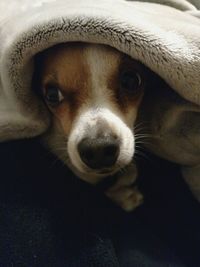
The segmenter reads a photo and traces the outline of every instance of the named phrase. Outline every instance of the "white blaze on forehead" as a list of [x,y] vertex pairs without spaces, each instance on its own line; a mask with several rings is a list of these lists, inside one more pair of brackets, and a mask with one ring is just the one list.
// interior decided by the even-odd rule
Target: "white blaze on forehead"
[[120,61],[121,53],[116,50],[112,48],[104,46],[98,45],[89,45],[85,50],[84,56],[85,56],[86,61],[89,68],[90,78],[91,82],[90,87],[91,85],[92,101],[93,101],[98,105],[99,102],[101,105],[104,103],[106,104],[109,100],[109,89],[113,90],[111,89],[113,88],[108,88],[108,85],[109,81],[112,76],[118,69]]
[[[72,127],[68,140],[68,152],[71,163],[80,173],[87,175],[91,172],[83,163],[78,152],[78,145],[83,138],[93,138],[97,136],[97,132],[101,129],[102,135],[108,132],[118,138],[120,142],[120,152],[116,164],[113,168],[113,171],[125,166],[130,163],[131,160],[134,153],[134,137],[132,131],[132,123],[128,123],[127,115],[124,114],[119,108],[114,101],[115,97],[112,97],[112,89],[114,94],[117,88],[108,88],[113,83],[109,81],[118,71],[121,58],[121,53],[114,49],[105,46],[97,45],[87,45],[83,51],[83,59],[86,63],[89,75],[88,85],[89,95],[86,101],[81,107]],[[102,176],[93,170],[92,173],[93,176]]]
[[96,45],[92,44],[85,47],[83,57],[86,62],[88,67],[88,71],[90,75],[89,79],[89,83],[90,89],[89,87],[91,97],[87,101],[89,106],[97,107],[106,107],[117,115],[124,120],[132,127],[136,117],[137,108],[132,108],[125,114],[121,111],[116,102],[114,97],[110,97],[114,95],[117,88],[110,88],[112,76],[115,75],[116,79],[118,71],[122,58],[122,53],[115,49],[108,46]]

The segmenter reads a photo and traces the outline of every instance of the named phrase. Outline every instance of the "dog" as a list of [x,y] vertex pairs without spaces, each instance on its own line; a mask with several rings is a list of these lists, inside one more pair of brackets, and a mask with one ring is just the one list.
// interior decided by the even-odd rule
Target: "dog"
[[[143,143],[146,149],[161,157],[179,164],[182,168],[183,177],[189,185],[195,197],[200,201],[200,107],[181,98],[168,84],[142,64],[117,50],[105,45],[73,42],[57,45],[46,50],[36,56],[33,83],[33,90],[37,91],[44,101],[51,115],[51,124],[49,130],[43,137],[44,143],[80,178],[92,184],[96,184],[109,176],[116,175],[117,181],[111,188],[106,191],[106,195],[127,211],[131,211],[143,203],[143,196],[134,184],[137,177],[137,169],[133,159],[135,151],[136,136],[148,136],[148,141]],[[135,134],[137,125],[144,125],[144,127],[138,127],[139,131]]]
[[116,175],[117,179],[116,183],[106,191],[106,195],[119,205],[126,211],[131,211],[143,203],[143,196],[134,184],[137,176],[137,169],[133,161],[133,157],[135,152],[135,139],[134,128],[139,107],[144,94],[146,69],[142,64],[114,48],[105,45],[76,42],[71,43],[63,43],[50,48],[37,55],[35,61],[35,71],[33,81],[33,90],[38,92],[42,97],[51,115],[51,124],[48,131],[43,137],[45,144],[80,178],[92,184],[96,184],[109,176]]

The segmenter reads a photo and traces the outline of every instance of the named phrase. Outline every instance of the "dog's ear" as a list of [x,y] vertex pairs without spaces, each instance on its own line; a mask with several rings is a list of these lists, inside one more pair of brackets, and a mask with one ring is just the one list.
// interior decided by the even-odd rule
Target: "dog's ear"
[[44,57],[43,52],[36,54],[34,58],[34,69],[32,77],[32,89],[37,95],[42,96],[41,80],[43,67]]

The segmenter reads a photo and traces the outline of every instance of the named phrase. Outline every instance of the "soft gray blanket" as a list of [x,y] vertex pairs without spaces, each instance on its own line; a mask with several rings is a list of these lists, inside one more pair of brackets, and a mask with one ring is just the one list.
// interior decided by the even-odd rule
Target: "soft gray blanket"
[[0,141],[36,136],[46,131],[48,127],[48,117],[45,106],[31,91],[31,81],[33,70],[33,58],[36,53],[58,43],[73,41],[82,41],[106,44],[114,47],[140,61],[163,78],[173,89],[186,99],[200,105],[200,20],[191,14],[198,15],[199,0],[191,0],[190,4],[187,0],[143,1],[107,0],[36,0],[31,2],[27,0],[1,0],[0,5],[0,101]]

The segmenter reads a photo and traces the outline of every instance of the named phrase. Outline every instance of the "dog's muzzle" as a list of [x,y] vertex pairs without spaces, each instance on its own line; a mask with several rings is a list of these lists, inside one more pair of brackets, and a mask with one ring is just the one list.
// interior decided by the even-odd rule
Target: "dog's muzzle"
[[106,108],[90,108],[88,111],[82,112],[73,125],[72,130],[69,136],[67,147],[70,162],[74,170],[86,180],[95,182],[99,178],[106,177],[112,175],[130,163],[134,153],[134,138],[133,133],[131,130],[119,115]]
[[120,144],[119,140],[115,137],[111,135],[108,136],[95,138],[87,137],[86,137],[81,140],[78,145],[78,151],[81,159],[86,166],[92,169],[97,169],[99,170],[113,167],[115,164],[118,158],[120,150]]

